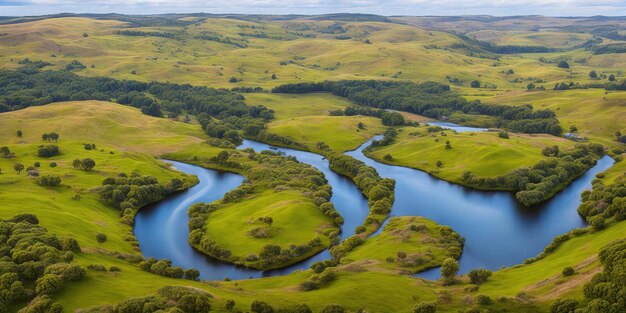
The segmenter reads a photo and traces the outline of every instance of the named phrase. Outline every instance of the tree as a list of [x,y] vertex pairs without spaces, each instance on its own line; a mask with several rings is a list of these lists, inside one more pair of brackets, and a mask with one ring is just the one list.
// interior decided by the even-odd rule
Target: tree
[[485,282],[492,274],[492,272],[488,270],[484,269],[473,269],[475,270],[471,270],[468,274],[468,276],[473,284],[479,285]]
[[574,125],[570,126],[570,129],[569,129],[571,133],[576,132],[578,131],[577,127]]
[[162,111],[161,111],[160,107],[156,102],[152,102],[150,105],[142,106],[141,111],[144,114],[156,117],[162,117],[163,115]]
[[14,165],[14,169],[18,175],[20,174],[23,169],[24,171],[24,165],[20,163],[15,163]]
[[471,88],[480,88],[481,84],[479,80],[472,80],[470,84]]
[[536,85],[532,83],[529,83],[527,86],[527,90],[534,90],[536,87]]
[[86,158],[81,161],[81,168],[87,171],[91,171],[95,166],[96,164],[94,160],[90,158]]
[[41,157],[50,157],[54,156],[59,155],[60,152],[58,146],[54,145],[42,145],[38,147],[38,156]]
[[426,302],[420,302],[414,306],[412,312],[415,313],[435,313],[437,309],[436,305],[434,303]]
[[227,299],[225,304],[225,308],[228,310],[229,310],[233,309],[235,305],[235,301],[231,299]]
[[452,149],[452,147],[449,141],[446,141],[445,148],[448,149]]
[[436,166],[439,168],[441,168],[443,166],[443,162],[441,160],[437,160],[436,162]]
[[229,80],[230,83],[236,83],[240,81],[236,78],[236,77],[232,76]]
[[561,60],[557,65],[558,68],[569,69],[570,67],[569,63],[567,61],[563,60]]
[[200,272],[196,269],[190,268],[192,269],[187,269],[185,272],[185,278],[189,280],[196,280],[200,276]]
[[271,79],[273,80],[277,79],[277,78],[276,74],[272,74]]
[[17,132],[16,131],[17,137],[22,138],[23,136],[23,132],[20,130],[19,130]]
[[565,276],[571,276],[575,273],[574,269],[570,266],[566,266],[562,271],[562,275]]
[[81,161],[80,159],[77,159],[73,160],[72,164],[75,169],[77,169],[81,167]]
[[552,304],[550,312],[553,313],[572,313],[577,309],[578,305],[578,301],[571,299],[558,299]]
[[383,157],[383,159],[387,161],[391,161],[393,160],[393,156],[390,154],[385,154]]
[[218,164],[223,164],[229,159],[230,155],[229,151],[223,150],[219,152],[216,157],[216,160]]
[[589,77],[593,79],[599,78],[598,77],[597,72],[594,70],[593,70],[589,72]]
[[509,135],[508,132],[502,131],[500,132],[499,133],[499,137],[505,139],[509,139]]
[[271,226],[273,222],[273,218],[271,217],[264,217],[263,220],[264,223],[269,225],[271,228]]
[[36,292],[38,295],[47,294],[52,294],[59,290],[62,285],[62,282],[58,275],[52,274],[47,274],[40,278],[36,282]]
[[55,176],[48,175],[44,176],[43,176],[38,179],[38,184],[42,186],[51,187],[59,186],[60,185],[62,180],[59,176]]
[[454,278],[459,269],[459,265],[457,261],[451,258],[447,258],[443,263],[441,267],[441,272],[442,278],[444,282],[445,285],[451,284],[454,280]]
[[101,233],[97,233],[96,236],[96,238],[97,242],[101,244],[107,241],[107,237],[106,234]]
[[614,74],[611,74],[608,79],[608,80],[612,82],[616,81],[616,78]]
[[365,125],[361,122],[360,121],[357,125],[358,130],[359,129],[363,129],[361,130],[365,129]]
[[274,313],[275,311],[273,307],[272,307],[268,304],[262,301],[257,300],[253,300],[251,304],[251,311],[255,313]]

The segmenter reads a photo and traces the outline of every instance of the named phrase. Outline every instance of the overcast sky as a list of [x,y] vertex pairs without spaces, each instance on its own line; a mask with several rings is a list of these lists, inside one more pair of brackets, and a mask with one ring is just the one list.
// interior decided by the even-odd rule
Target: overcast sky
[[384,15],[468,15],[485,14],[499,16],[522,15],[573,16],[612,15],[626,16],[626,0],[518,0],[514,1],[502,0],[308,0],[293,1],[289,0],[177,0],[115,0],[109,1],[93,0],[0,0],[0,15],[7,16],[39,15],[68,12],[73,13],[115,13],[138,14],[205,12],[212,13],[295,14],[350,13],[370,13]]

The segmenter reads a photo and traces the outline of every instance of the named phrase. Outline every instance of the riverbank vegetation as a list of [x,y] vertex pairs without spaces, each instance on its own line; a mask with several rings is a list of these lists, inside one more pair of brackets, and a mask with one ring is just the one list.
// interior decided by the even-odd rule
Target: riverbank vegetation
[[378,267],[385,269],[390,269],[402,274],[413,274],[429,268],[440,266],[446,258],[460,259],[464,241],[462,237],[448,227],[439,225],[429,220],[419,217],[391,217],[384,227],[381,233],[367,240],[345,255],[342,261],[343,264],[360,264],[365,263],[369,268]]
[[[517,200],[528,206],[536,204],[548,199],[595,164],[596,160],[605,153],[604,148],[597,144],[579,144],[545,135],[508,135],[504,138],[495,132],[469,133],[458,133],[432,127],[404,128],[396,139],[386,135],[384,139],[371,147],[365,153],[384,163],[406,166],[428,171],[433,175],[474,188],[492,190],[504,190],[515,191]],[[557,141],[562,147],[557,146]]]
[[[381,234],[369,238],[388,216],[394,197],[394,184],[366,165],[341,153],[386,130],[377,109],[409,110],[420,123],[426,116],[474,126],[499,127],[522,132],[574,133],[588,149],[574,147],[578,143],[544,135],[528,136],[509,131],[506,138],[495,133],[460,134],[439,130],[410,138],[407,128],[369,152],[382,162],[414,164],[454,182],[470,170],[478,188],[490,188],[519,179],[491,179],[515,168],[542,165],[525,175],[531,180],[546,180],[546,186],[531,185],[548,195],[547,181],[563,187],[571,174],[589,167],[600,142],[617,161],[623,153],[623,72],[626,62],[616,50],[623,40],[617,29],[623,22],[618,18],[511,18],[384,17],[361,15],[254,17],[197,14],[152,17],[105,15],[10,18],[0,21],[0,100],[0,187],[0,285],[0,310],[16,311],[29,304],[32,311],[90,312],[166,310],[173,311],[286,311],[409,312],[436,308],[437,312],[550,312],[550,308],[623,312],[623,304],[602,290],[619,290],[621,253],[626,225],[622,218],[624,161],[593,182],[593,191],[584,193],[579,212],[592,226],[557,238],[541,255],[523,264],[497,270],[484,281],[484,272],[450,277],[451,286],[406,275],[441,263],[445,257],[456,258],[460,239],[444,227],[416,217],[391,219]],[[192,208],[190,227],[223,242],[232,256],[254,251],[258,267],[292,262],[331,244],[340,221],[326,201],[331,194],[314,169],[302,169],[291,159],[269,153],[236,152],[232,148],[245,137],[324,154],[336,171],[352,179],[369,200],[371,214],[355,235],[332,249],[333,259],[289,275],[237,281],[209,282],[174,279],[187,275],[166,260],[142,260],[125,211],[158,199],[157,194],[193,185],[198,180],[175,171],[155,158],[165,155],[207,167],[247,174],[250,180],[218,202]],[[38,274],[65,276],[65,262],[78,280],[47,278],[39,283],[18,275],[25,296],[8,304],[7,297],[20,294],[14,273],[33,266]],[[265,92],[280,85],[333,85],[324,93],[286,94]],[[36,214],[41,226],[27,224],[34,219],[10,220],[24,212]],[[89,160],[95,167],[73,166],[73,160]],[[36,263],[60,259],[46,271]],[[397,115],[389,115],[384,124],[399,125]],[[42,138],[42,133],[61,135],[52,140]],[[108,188],[107,203],[97,191]],[[262,182],[252,174],[277,178]],[[275,182],[286,177],[294,186]],[[41,295],[56,286],[57,292]]]
[[210,168],[217,167],[245,174],[247,180],[244,184],[226,194],[223,200],[210,204],[198,204],[189,211],[190,219],[189,223],[190,231],[189,241],[192,246],[210,256],[226,261],[263,270],[285,267],[305,259],[338,243],[339,228],[343,223],[343,218],[338,214],[330,200],[332,191],[323,174],[309,165],[271,151],[256,152],[252,150],[240,151],[224,150],[214,158],[194,162]]

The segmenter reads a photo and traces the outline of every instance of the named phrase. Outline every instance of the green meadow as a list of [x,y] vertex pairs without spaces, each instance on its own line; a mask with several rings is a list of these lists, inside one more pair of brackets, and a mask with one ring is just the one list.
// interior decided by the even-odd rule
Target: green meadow
[[[212,202],[201,226],[202,234],[233,254],[224,261],[251,266],[257,261],[241,261],[271,245],[281,246],[280,253],[319,238],[319,245],[271,269],[299,262],[336,244],[338,225],[319,205],[332,194],[317,170],[279,155],[260,157],[261,153],[235,150],[222,131],[220,139],[210,137],[184,102],[194,99],[182,99],[179,112],[159,118],[143,114],[140,109],[100,100],[72,101],[33,106],[0,113],[0,147],[7,147],[13,155],[0,158],[0,219],[9,219],[20,213],[33,213],[50,233],[78,240],[82,249],[73,260],[87,270],[83,279],[67,283],[50,297],[68,312],[89,312],[89,308],[153,295],[164,286],[185,286],[209,292],[212,312],[249,312],[255,299],[266,302],[279,311],[304,302],[316,313],[329,303],[340,303],[347,312],[412,312],[415,304],[425,302],[437,304],[437,312],[551,312],[553,300],[566,297],[587,304],[583,289],[602,268],[598,252],[615,240],[625,239],[626,222],[611,218],[601,227],[590,227],[532,263],[498,269],[482,285],[471,284],[468,275],[457,275],[452,284],[418,278],[412,275],[462,256],[462,239],[453,229],[422,217],[390,217],[379,235],[365,237],[333,265],[323,264],[281,276],[231,281],[201,281],[171,278],[142,270],[134,259],[142,256],[131,226],[122,219],[124,211],[107,204],[99,194],[104,179],[124,173],[154,176],[162,185],[179,178],[185,188],[197,184],[198,178],[171,169],[160,157],[243,175],[251,188],[235,199]],[[320,153],[320,141],[337,153],[352,150],[388,129],[379,118],[370,116],[331,116],[330,112],[358,104],[328,93],[288,94],[271,93],[272,88],[283,84],[332,80],[379,80],[445,83],[468,100],[553,110],[564,133],[574,132],[587,142],[600,144],[619,162],[596,178],[606,186],[619,182],[626,172],[624,145],[616,140],[616,131],[626,135],[626,92],[600,88],[553,90],[556,83],[604,84],[612,73],[621,83],[626,62],[623,53],[598,54],[582,46],[600,35],[596,29],[567,30],[575,22],[554,18],[512,18],[489,23],[466,19],[433,21],[428,17],[392,17],[385,21],[324,19],[316,17],[184,17],[173,22],[145,26],[109,18],[67,17],[0,23],[0,67],[4,70],[24,70],[24,59],[50,62],[39,70],[63,70],[74,59],[86,66],[73,72],[79,76],[166,82],[218,88],[261,87],[263,91],[241,93],[247,106],[261,105],[273,111],[273,119],[252,118],[264,132],[294,140],[300,148]],[[418,169],[446,181],[463,185],[463,172],[470,171],[478,177],[495,177],[546,159],[544,148],[556,145],[563,151],[573,150],[578,143],[560,136],[508,132],[508,138],[499,137],[500,130],[463,134],[448,130],[429,132],[425,125],[406,124],[394,127],[399,135],[388,145],[365,149],[365,155],[379,162]],[[244,126],[247,117],[210,114],[210,122],[229,124],[239,137],[253,138]],[[448,118],[469,125],[494,124],[495,117],[456,111]],[[546,47],[548,52],[498,54],[486,49],[484,42],[499,46]],[[31,165],[41,176],[53,175],[62,179],[59,186],[45,187],[26,172]],[[359,177],[365,197],[375,193],[372,173]],[[61,153],[50,157],[37,156],[40,145],[57,145]],[[73,160],[91,158],[96,165],[91,171],[75,168]],[[432,119],[402,111],[405,120],[422,123]],[[87,269],[90,265],[116,266],[120,272]],[[58,142],[43,141],[42,133],[58,132]],[[603,37],[603,44],[621,44],[620,40]],[[9,308],[11,313],[28,304],[20,302]],[[574,275],[563,276],[563,268],[573,267]],[[26,168],[18,174],[13,168],[18,162]],[[560,60],[568,61],[570,68],[558,68]],[[96,240],[99,233],[107,236],[105,243]],[[599,77],[590,77],[590,71],[596,71]],[[529,82],[537,87],[527,92]],[[481,304],[486,295],[492,301]],[[225,307],[234,299],[234,308]],[[609,203],[593,209],[603,210]]]

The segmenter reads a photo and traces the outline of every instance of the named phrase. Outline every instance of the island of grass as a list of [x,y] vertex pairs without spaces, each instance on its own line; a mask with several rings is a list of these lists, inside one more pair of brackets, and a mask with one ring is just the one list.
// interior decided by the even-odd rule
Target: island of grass
[[338,242],[339,226],[343,224],[343,219],[329,201],[332,191],[322,173],[307,164],[301,163],[292,157],[286,157],[271,151],[256,152],[250,149],[244,151],[224,150],[215,157],[205,160],[195,161],[205,167],[214,168],[223,168],[242,173],[248,180],[241,186],[225,195],[224,199],[211,204],[200,204],[193,206],[189,212],[190,218],[190,244],[200,251],[215,258],[245,266],[265,270],[279,268],[294,264],[314,255]]
[[[399,129],[397,136],[390,145],[368,148],[363,152],[369,157],[384,163],[409,167],[424,171],[442,179],[459,184],[464,184],[463,173],[469,171],[479,177],[495,177],[519,168],[532,166],[541,160],[548,159],[542,153],[543,149],[548,146],[558,145],[561,149],[566,150],[574,147],[576,143],[572,141],[549,135],[537,134],[532,135],[513,133],[508,133],[509,138],[501,138],[498,132],[457,132],[450,130],[433,128],[428,125],[418,127],[408,127]],[[450,143],[450,148],[446,148],[446,142]]]
[[363,152],[368,156],[385,163],[410,167],[426,171],[435,176],[476,189],[516,191],[516,200],[527,206],[535,205],[548,199],[596,164],[596,160],[606,153],[604,146],[592,143],[577,143],[549,135],[528,135],[510,134],[506,132],[478,132],[458,133],[454,131],[448,131],[436,126],[423,126],[397,130],[392,128],[387,130],[382,140],[375,141]]
[[352,250],[342,259],[342,263],[365,264],[369,269],[376,268],[382,270],[390,270],[405,274],[413,274],[434,267],[440,266],[446,258],[458,259],[461,255],[464,242],[463,238],[447,226],[441,226],[432,221],[421,217],[411,216],[391,217],[379,235],[374,236]]

